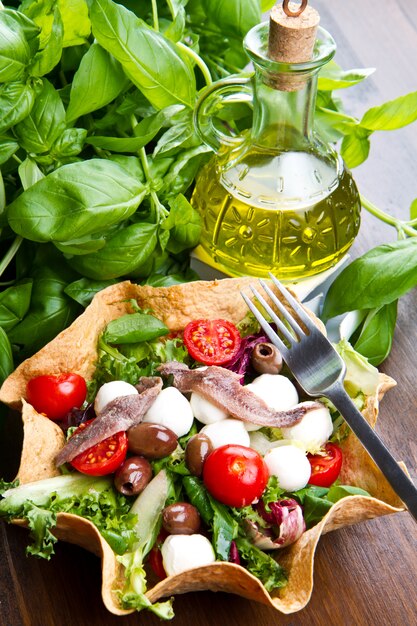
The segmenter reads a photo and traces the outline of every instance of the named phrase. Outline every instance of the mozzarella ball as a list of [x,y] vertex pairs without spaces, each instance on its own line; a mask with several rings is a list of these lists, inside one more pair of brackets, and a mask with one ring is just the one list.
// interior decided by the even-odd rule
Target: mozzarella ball
[[[306,451],[314,453],[318,451],[327,441],[332,434],[333,430],[333,425],[330,412],[324,405],[319,405],[319,407],[309,410],[304,416],[301,421],[291,427],[281,428],[284,439],[294,439],[303,443]],[[314,402],[302,402],[302,406],[314,406]]]
[[194,391],[191,395],[190,402],[194,417],[200,422],[204,424],[211,424],[227,418],[228,413],[217,407],[199,394]]
[[138,390],[132,385],[124,381],[112,381],[104,384],[100,387],[94,402],[94,410],[97,415],[102,412],[107,404],[118,397],[138,394]]
[[184,571],[213,563],[216,559],[214,550],[209,540],[204,536],[200,534],[184,535],[179,534],[177,535],[169,535],[162,544],[161,551],[164,569],[168,576],[176,575]]
[[193,413],[189,401],[183,396],[179,390],[174,387],[166,387],[168,388],[162,389],[145,415],[143,421],[162,425],[171,430],[179,437],[188,433],[193,423]]
[[276,476],[280,487],[286,491],[295,491],[305,487],[310,478],[311,472],[311,467],[304,451],[295,445],[290,444],[278,446],[271,450],[265,455],[264,460],[268,468],[269,474]]
[[229,418],[204,426],[200,432],[206,435],[210,440],[214,448],[229,444],[236,444],[248,447],[250,446],[250,438],[243,422],[239,420],[231,418]]
[[249,389],[259,397],[272,409],[279,411],[283,411],[291,408],[298,404],[299,400],[297,390],[291,381],[286,377],[282,375],[270,374],[263,374],[255,379],[245,387]]

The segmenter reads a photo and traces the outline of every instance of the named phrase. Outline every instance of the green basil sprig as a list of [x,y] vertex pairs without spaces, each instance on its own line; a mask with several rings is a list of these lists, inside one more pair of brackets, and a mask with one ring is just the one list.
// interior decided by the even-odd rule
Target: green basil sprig
[[144,342],[160,337],[169,333],[168,327],[159,319],[147,313],[135,312],[137,313],[127,314],[109,322],[103,335],[104,342],[115,344],[124,344]]
[[323,306],[322,316],[324,320],[352,311],[358,310],[367,312],[354,346],[359,352],[368,358],[373,365],[377,365],[383,361],[390,352],[395,327],[397,310],[397,300],[417,285],[417,237],[405,239],[376,247],[354,261],[343,270],[330,287]]

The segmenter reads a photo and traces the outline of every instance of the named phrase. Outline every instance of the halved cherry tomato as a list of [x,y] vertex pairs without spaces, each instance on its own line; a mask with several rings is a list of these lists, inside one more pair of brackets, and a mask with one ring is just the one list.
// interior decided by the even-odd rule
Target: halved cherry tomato
[[80,408],[85,400],[87,392],[86,382],[82,376],[74,373],[63,373],[56,375],[42,375],[31,379],[27,385],[27,398],[29,403],[35,408],[37,412],[45,414],[49,418],[53,420],[59,420],[65,417],[70,410],[74,408]]
[[165,579],[167,576],[163,564],[162,554],[160,549],[154,546],[149,553],[148,561],[150,566],[157,577],[161,580]]
[[189,353],[195,360],[208,365],[219,365],[224,364],[232,360],[236,355],[239,350],[241,342],[241,338],[238,330],[232,322],[221,319],[212,320],[204,319],[198,319],[190,322],[184,329],[184,343]]
[[235,444],[228,444],[215,449],[210,453],[205,461],[203,469],[203,480],[206,487],[213,497],[227,505],[237,507],[245,507],[261,496],[266,486],[269,476],[267,467],[261,455],[252,448]]
[[[122,431],[109,437],[81,453],[71,461],[71,465],[77,470],[82,473],[94,476],[103,476],[115,472],[117,469],[126,458],[128,443],[126,432]],[[74,432],[74,434],[85,428],[95,420],[93,419],[80,425]]]
[[309,484],[325,487],[331,486],[339,476],[342,464],[342,451],[338,445],[328,442],[325,447],[325,455],[316,455],[308,454],[307,456],[312,468]]
[[150,551],[148,557],[148,562],[153,571],[158,578],[162,580],[166,578],[167,576],[163,565],[163,561],[161,551],[161,547],[168,534],[165,529],[161,528],[154,545]]

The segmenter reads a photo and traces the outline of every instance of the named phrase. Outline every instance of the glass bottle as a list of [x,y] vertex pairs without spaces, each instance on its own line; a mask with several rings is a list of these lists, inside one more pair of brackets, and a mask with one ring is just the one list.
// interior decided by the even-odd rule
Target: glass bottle
[[[262,23],[252,29],[244,39],[244,47],[254,65],[255,73],[252,79],[232,78],[217,82],[203,93],[195,111],[195,124],[200,136],[216,153],[202,169],[197,178],[191,202],[203,218],[203,230],[200,243],[212,265],[229,275],[267,276],[269,271],[284,280],[310,276],[330,268],[342,258],[353,242],[360,226],[360,201],[356,185],[339,154],[313,130],[318,72],[334,55],[337,48],[329,32],[319,27],[312,58],[309,62],[287,64],[271,60],[268,56],[268,23]],[[253,122],[251,130],[239,136],[231,136],[222,131],[216,121],[217,115],[227,103],[236,102],[253,103]]]

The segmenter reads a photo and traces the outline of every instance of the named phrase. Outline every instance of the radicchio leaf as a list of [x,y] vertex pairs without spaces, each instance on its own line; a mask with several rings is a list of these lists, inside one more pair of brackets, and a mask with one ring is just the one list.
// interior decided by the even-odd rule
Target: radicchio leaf
[[238,352],[232,361],[231,361],[223,366],[230,370],[242,375],[241,383],[243,384],[245,375],[256,375],[256,372],[252,369],[251,361],[252,351],[257,344],[269,341],[269,339],[261,332],[258,333],[249,335],[242,338],[241,344]]
[[261,516],[271,527],[267,529],[262,528],[252,520],[246,520],[247,528],[248,532],[256,546],[264,550],[278,549],[294,543],[302,534],[305,531],[306,527],[301,506],[293,499],[289,498],[269,503],[269,512],[261,501],[255,507],[258,512]]
[[235,541],[233,539],[230,546],[229,558],[229,562],[239,565],[240,565],[241,562],[238,549]]

